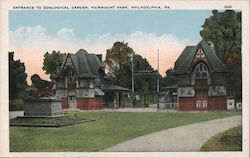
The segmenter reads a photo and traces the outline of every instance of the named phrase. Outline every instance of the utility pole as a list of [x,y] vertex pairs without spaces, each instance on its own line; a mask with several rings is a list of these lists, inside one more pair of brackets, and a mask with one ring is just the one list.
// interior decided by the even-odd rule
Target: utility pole
[[132,53],[131,63],[132,61],[132,108],[134,105],[133,106],[134,97],[134,64],[133,59],[134,61],[133,57],[134,59],[134,50]]
[[159,93],[160,88],[159,85],[159,50],[158,48],[157,57],[157,72],[158,70],[157,79],[157,92]]
[[160,96],[159,91],[159,50],[158,48],[157,55],[157,72],[158,70],[157,75],[157,97],[158,95],[157,99],[158,97],[157,109],[158,111],[159,107],[159,94]]

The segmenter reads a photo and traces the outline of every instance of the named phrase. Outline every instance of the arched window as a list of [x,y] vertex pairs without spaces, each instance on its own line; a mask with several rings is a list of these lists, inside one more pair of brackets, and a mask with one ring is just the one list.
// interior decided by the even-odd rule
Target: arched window
[[67,74],[67,78],[68,82],[74,82],[75,80],[75,76],[74,71],[70,69],[71,70],[68,70]]
[[194,70],[195,74],[195,79],[208,79],[208,70],[207,66],[203,63],[199,63],[195,68],[195,72]]

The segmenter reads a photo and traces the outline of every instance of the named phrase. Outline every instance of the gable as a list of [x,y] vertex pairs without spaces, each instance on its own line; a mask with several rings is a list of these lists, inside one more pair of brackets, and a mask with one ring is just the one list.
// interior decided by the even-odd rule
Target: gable
[[206,56],[204,52],[200,47],[196,53],[195,58],[195,59],[199,59],[197,60],[202,59],[206,58]]
[[207,63],[214,72],[227,72],[227,70],[225,66],[220,60],[217,56],[213,48],[210,47],[208,43],[204,40],[200,41],[195,47],[189,47],[193,49],[187,49],[187,46],[177,60],[175,64],[174,70],[174,74],[182,74],[189,73],[193,66],[200,61]]
[[72,66],[72,61],[70,57],[68,55],[68,58],[66,60],[65,66]]

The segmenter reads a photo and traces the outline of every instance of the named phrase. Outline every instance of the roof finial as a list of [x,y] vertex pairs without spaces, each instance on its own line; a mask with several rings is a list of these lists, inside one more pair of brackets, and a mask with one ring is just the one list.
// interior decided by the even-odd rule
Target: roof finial
[[214,45],[212,41],[208,41],[208,45],[212,48],[214,48]]

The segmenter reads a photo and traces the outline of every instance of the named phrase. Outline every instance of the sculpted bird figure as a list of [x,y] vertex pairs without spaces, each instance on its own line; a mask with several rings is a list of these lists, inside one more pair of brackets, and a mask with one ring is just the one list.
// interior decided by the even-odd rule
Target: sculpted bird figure
[[36,98],[47,96],[46,97],[52,96],[52,89],[54,84],[51,82],[44,80],[41,79],[39,75],[35,74],[31,76],[31,79],[32,83],[37,90],[33,92],[31,96],[27,99]]

